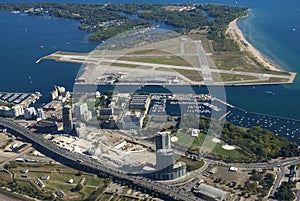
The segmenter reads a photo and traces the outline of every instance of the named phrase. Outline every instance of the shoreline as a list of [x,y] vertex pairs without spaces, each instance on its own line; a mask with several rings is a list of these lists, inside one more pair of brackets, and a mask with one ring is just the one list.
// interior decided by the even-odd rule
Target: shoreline
[[246,18],[250,16],[248,15],[245,16],[241,17],[234,20],[228,25],[226,32],[226,34],[229,34],[232,39],[237,42],[240,48],[240,51],[246,51],[250,53],[257,61],[257,62],[262,64],[262,65],[270,70],[275,71],[286,72],[283,70],[264,56],[261,52],[254,47],[245,37],[241,30],[238,26],[237,23],[239,19]]

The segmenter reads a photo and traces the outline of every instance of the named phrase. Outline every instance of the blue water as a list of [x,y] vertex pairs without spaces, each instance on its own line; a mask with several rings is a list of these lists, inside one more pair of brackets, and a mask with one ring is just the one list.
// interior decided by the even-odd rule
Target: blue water
[[[88,33],[77,30],[78,22],[69,20],[57,19],[52,19],[45,17],[33,17],[16,15],[8,13],[0,13],[0,23],[1,27],[0,38],[0,43],[1,61],[0,59],[1,72],[0,91],[41,91],[46,99],[47,95],[54,84],[62,84],[71,90],[80,65],[76,64],[62,63],[58,63],[51,61],[43,61],[36,66],[35,62],[38,58],[58,50],[85,52],[93,49],[99,44],[87,42]],[[238,24],[249,41],[267,57],[283,69],[300,73],[300,1],[294,0],[285,1],[257,0],[202,0],[189,1],[179,0],[175,1],[169,0],[160,1],[140,0],[127,0],[126,3],[213,3],[246,6],[250,7],[250,17],[240,20]],[[250,111],[300,119],[300,79],[298,75],[294,84],[288,85],[256,86],[254,90],[253,87],[227,87],[226,90],[228,102]],[[61,0],[58,2],[71,3],[124,3],[124,0],[109,0],[105,1],[99,0]],[[15,0],[15,2],[55,2],[58,0]],[[272,94],[265,92],[272,91]],[[0,0],[1,3],[6,1]]]
[[81,65],[68,63],[57,63],[53,61],[45,60],[35,65],[36,60],[44,56],[59,50],[62,51],[74,51],[85,52],[94,49],[99,43],[88,43],[88,32],[78,31],[78,22],[64,19],[52,19],[49,17],[38,17],[17,15],[5,12],[0,12],[0,24],[1,28],[0,37],[0,46],[1,58],[0,60],[1,72],[0,91],[34,92],[39,91],[44,95],[42,100],[47,100],[53,85],[62,85],[67,86],[68,90],[72,90],[73,82]]

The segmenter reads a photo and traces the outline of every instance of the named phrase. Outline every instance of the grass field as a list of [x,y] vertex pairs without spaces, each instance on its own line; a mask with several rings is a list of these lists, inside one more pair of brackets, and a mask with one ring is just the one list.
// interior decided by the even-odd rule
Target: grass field
[[[60,165],[26,166],[26,164],[19,164],[19,166],[11,170],[15,175],[15,179],[17,180],[18,186],[25,186],[26,188],[30,188],[34,191],[40,191],[42,190],[47,192],[54,193],[58,190],[62,190],[65,193],[69,200],[82,200],[88,198],[90,194],[94,191],[99,187],[104,186],[104,178],[99,178],[97,175],[83,172],[79,172],[78,170],[73,169],[66,166]],[[47,186],[42,189],[32,182],[39,178],[42,176],[50,176],[50,180],[42,182]],[[83,189],[79,192],[75,192],[72,190],[82,178],[86,178]],[[21,177],[20,171],[28,168],[27,178]],[[67,183],[70,179],[74,180],[73,184]]]
[[213,136],[206,135],[202,134],[199,135],[199,137],[192,137],[188,134],[184,133],[179,133],[175,136],[178,137],[178,141],[174,143],[178,145],[187,149],[189,148],[192,150],[198,149],[200,150],[203,145],[210,150],[211,150],[211,154],[213,154],[219,157],[223,157],[227,158],[230,157],[233,159],[243,159],[246,157],[239,149],[231,150],[226,150],[221,147],[225,144],[223,142],[217,143],[212,142]]
[[[209,53],[213,52],[212,42],[208,40],[206,34],[191,33],[191,34],[186,35],[193,40],[201,40],[204,50]],[[194,52],[196,52],[195,50]]]
[[129,68],[135,68],[148,70],[153,68],[154,67],[147,66],[143,66],[139,65],[129,64],[114,62],[115,63],[110,64],[110,66],[122,67]]
[[109,193],[103,193],[99,198],[98,200],[101,201],[105,201],[109,200],[114,201],[133,201],[138,200],[143,201],[141,200],[149,201],[153,201],[157,199],[147,198],[139,197],[139,194],[138,196],[124,195],[126,194],[122,195],[117,195]]
[[212,58],[217,68],[223,70],[230,70],[237,71],[252,72],[265,73],[269,73],[277,75],[288,75],[288,73],[286,72],[282,72],[272,71],[267,68],[264,67],[257,63],[255,59],[248,53],[246,52],[242,52],[237,51],[233,52],[217,52],[213,53]]
[[204,161],[199,161],[190,159],[186,157],[182,157],[178,160],[185,163],[186,163],[187,171],[192,171],[196,170],[200,168],[204,165]]
[[182,58],[178,56],[150,56],[144,57],[140,56],[142,57],[120,57],[119,60],[129,61],[140,62],[158,64],[162,64],[180,66],[191,66],[191,64],[186,61]]
[[129,53],[129,55],[142,54],[146,54],[144,55],[151,54],[171,54],[168,52],[156,49],[143,49],[141,50],[137,50]]
[[200,71],[192,70],[177,69],[161,68],[156,68],[156,70],[163,71],[175,72],[179,73],[185,77],[191,80],[196,82],[200,82],[204,80],[203,79]]
[[224,82],[242,81],[253,80],[259,79],[258,78],[254,76],[244,75],[231,74],[223,73],[214,73],[213,71],[212,75],[214,80],[220,80],[220,79]]
[[233,159],[245,159],[247,156],[242,153],[242,152],[238,150],[240,149],[230,150],[226,150],[221,147],[225,144],[221,143],[217,143],[215,147],[212,152],[213,153],[217,155],[218,156],[225,157],[229,157]]

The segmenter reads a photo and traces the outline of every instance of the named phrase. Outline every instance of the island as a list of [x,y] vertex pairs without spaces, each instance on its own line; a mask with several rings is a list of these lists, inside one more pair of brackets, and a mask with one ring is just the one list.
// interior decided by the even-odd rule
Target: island
[[[97,49],[89,53],[56,52],[41,59],[53,59],[63,62],[74,62],[87,64],[81,76],[76,79],[76,83],[90,85],[120,85],[124,84],[137,85],[206,85],[206,86],[274,84],[293,83],[296,73],[286,72],[266,58],[246,40],[237,24],[237,20],[247,16],[248,8],[223,5],[200,4],[196,5],[126,4],[109,4],[99,5],[43,3],[0,3],[0,10],[16,12],[23,12],[29,15],[48,15],[55,17],[75,19],[80,21],[79,29],[91,32],[90,40],[101,42]],[[158,22],[169,26],[173,30],[155,31],[160,29]],[[159,78],[154,79],[146,76],[150,74]],[[104,45],[109,44],[115,48],[111,49]],[[133,69],[136,75],[132,77]],[[119,76],[109,76],[117,73]],[[92,67],[96,65],[100,68]],[[101,69],[106,69],[104,73]]]

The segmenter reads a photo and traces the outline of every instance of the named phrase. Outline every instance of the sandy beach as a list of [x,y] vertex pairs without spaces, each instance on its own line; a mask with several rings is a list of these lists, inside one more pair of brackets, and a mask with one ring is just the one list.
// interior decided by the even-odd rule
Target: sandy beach
[[242,32],[237,25],[237,21],[241,18],[239,18],[234,20],[229,24],[227,31],[226,29],[226,34],[230,35],[235,41],[239,44],[241,51],[247,51],[255,57],[259,63],[260,63],[267,68],[274,71],[282,71],[281,69],[266,58],[255,48],[247,41]]

